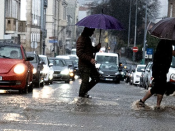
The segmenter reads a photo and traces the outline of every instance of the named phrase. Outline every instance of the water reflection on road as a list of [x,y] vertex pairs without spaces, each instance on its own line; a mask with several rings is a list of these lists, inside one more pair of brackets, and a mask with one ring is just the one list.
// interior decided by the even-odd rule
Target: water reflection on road
[[[123,82],[119,84],[109,83],[100,83],[95,86],[90,92],[93,98],[91,99],[86,99],[79,105],[77,105],[79,87],[82,80],[78,79],[74,81],[72,81],[68,84],[63,82],[55,82],[51,85],[46,85],[42,88],[34,88],[33,93],[25,94],[20,94],[16,91],[0,91],[0,111],[0,128],[9,131],[36,131],[51,131],[49,130],[60,131],[64,130],[71,131],[91,130],[98,131],[107,131],[105,130],[113,131],[117,129],[119,131],[135,131],[139,129],[143,131],[150,130],[158,130],[167,131],[174,130],[175,126],[174,122],[175,114],[175,106],[174,96],[165,96],[162,102],[163,110],[159,112],[153,110],[154,106],[156,103],[156,96],[151,97],[146,103],[153,109],[149,110],[135,110],[133,106],[134,102],[140,99],[146,93],[145,89],[139,87],[128,85]],[[167,125],[166,128],[162,125]]]

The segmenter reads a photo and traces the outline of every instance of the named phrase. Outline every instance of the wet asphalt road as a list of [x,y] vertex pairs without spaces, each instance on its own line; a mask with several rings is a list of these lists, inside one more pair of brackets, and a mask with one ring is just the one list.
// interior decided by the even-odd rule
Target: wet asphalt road
[[[1,91],[0,98],[0,131],[173,131],[175,128],[174,120],[175,116],[175,96],[169,96],[164,98],[162,104],[162,111],[148,110],[137,110],[133,104],[138,100],[144,95],[146,91],[142,88],[135,86],[126,84],[122,81],[120,84],[108,83],[99,83],[89,92],[93,98],[91,99],[85,99],[84,103],[77,106],[76,102],[79,88],[79,85],[81,82],[80,78],[69,84],[62,82],[55,82],[51,85],[47,85],[42,88],[34,88],[33,92],[28,94],[23,94],[21,95],[17,92],[11,91],[9,92]],[[147,101],[147,103],[152,109],[156,103],[156,97],[154,96]]]

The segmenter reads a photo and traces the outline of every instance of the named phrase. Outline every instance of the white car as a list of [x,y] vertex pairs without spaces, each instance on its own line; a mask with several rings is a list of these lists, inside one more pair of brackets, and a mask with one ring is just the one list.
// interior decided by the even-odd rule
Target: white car
[[172,57],[172,60],[171,65],[169,69],[169,72],[167,74],[167,82],[170,82],[175,85],[175,57]]
[[39,55],[39,56],[44,63],[43,65],[44,67],[42,71],[40,72],[42,73],[46,76],[44,78],[45,83],[50,84],[48,83],[52,84],[53,80],[53,75],[54,71],[52,67],[53,65],[53,63],[49,63],[48,57],[45,55]]
[[132,83],[130,84],[136,85],[140,85],[140,79],[141,75],[144,70],[146,65],[137,65],[135,70],[134,70],[132,74],[131,81]]

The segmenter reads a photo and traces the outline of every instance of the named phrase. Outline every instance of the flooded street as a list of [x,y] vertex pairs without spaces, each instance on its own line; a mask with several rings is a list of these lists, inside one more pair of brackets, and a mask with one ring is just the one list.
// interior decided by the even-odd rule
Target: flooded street
[[146,103],[153,109],[149,110],[137,110],[135,107],[135,102],[141,98],[142,98],[146,91],[145,89],[122,82],[120,84],[108,83],[100,83],[95,86],[90,92],[92,99],[85,99],[81,105],[76,104],[78,94],[79,86],[81,80],[78,79],[73,82],[72,80],[69,85],[63,82],[55,82],[51,85],[46,85],[42,88],[34,88],[33,93],[25,94],[18,94],[18,92],[12,91],[8,92],[4,91],[1,91],[0,98],[1,99],[0,106],[0,130],[5,131],[134,131],[138,130],[145,131],[172,131],[175,127],[174,123],[175,113],[175,96],[165,96],[162,102],[162,111],[155,111],[154,106],[156,103],[156,96],[151,97]]

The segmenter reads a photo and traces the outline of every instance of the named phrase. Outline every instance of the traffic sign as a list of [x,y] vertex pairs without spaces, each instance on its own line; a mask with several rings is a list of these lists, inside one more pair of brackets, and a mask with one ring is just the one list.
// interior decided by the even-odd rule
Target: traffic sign
[[138,51],[138,47],[133,47],[133,52],[137,52]]
[[49,40],[49,43],[58,43],[58,41],[56,40]]
[[153,48],[147,48],[147,53],[148,55],[152,55],[153,53]]
[[31,43],[31,48],[36,49],[37,47],[37,43],[38,42],[34,41],[32,42]]

